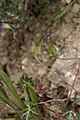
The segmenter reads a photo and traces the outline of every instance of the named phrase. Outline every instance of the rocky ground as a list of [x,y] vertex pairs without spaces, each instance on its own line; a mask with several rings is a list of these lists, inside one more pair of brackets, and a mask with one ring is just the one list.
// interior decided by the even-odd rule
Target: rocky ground
[[[59,94],[61,94],[60,98],[61,100],[67,97],[71,92],[71,98],[74,98],[76,94],[76,92],[80,92],[80,76],[79,71],[76,79],[76,75],[79,68],[80,69],[80,44],[80,1],[78,0],[78,2],[76,2],[68,13],[60,20],[59,20],[49,28],[48,35],[49,36],[45,35],[46,37],[46,39],[44,41],[42,46],[42,50],[41,55],[38,55],[36,60],[33,53],[31,53],[31,50],[30,50],[35,41],[34,42],[35,35],[36,37],[39,32],[40,25],[41,26],[42,26],[41,22],[39,23],[37,23],[37,27],[34,33],[24,32],[24,30],[22,34],[22,30],[20,31],[18,31],[18,39],[22,39],[20,43],[20,55],[21,56],[17,57],[13,54],[12,50],[10,51],[9,47],[11,44],[11,38],[9,38],[4,31],[0,33],[0,64],[8,74],[15,84],[18,82],[23,72],[24,73],[25,72],[26,73],[34,79],[38,80],[36,81],[41,81],[42,85],[47,88],[48,92],[47,91],[48,96],[52,97],[52,99],[55,95],[56,94],[59,98]],[[56,55],[57,57],[58,58],[54,58],[54,56],[49,54],[47,50],[48,44],[49,46],[49,40],[51,39],[58,50]],[[62,109],[64,105],[62,106],[63,101],[56,101],[53,103],[52,101],[51,109],[61,111],[61,107]],[[65,1],[66,1],[68,4],[70,0],[66,0],[62,0],[61,6],[65,4]],[[2,113],[1,111],[0,116],[2,115],[4,111],[2,109]],[[77,94],[77,98],[80,98],[79,94],[78,96]],[[76,104],[80,105],[80,101]],[[24,36],[23,37],[23,38],[20,37]],[[44,29],[45,25],[43,28]]]

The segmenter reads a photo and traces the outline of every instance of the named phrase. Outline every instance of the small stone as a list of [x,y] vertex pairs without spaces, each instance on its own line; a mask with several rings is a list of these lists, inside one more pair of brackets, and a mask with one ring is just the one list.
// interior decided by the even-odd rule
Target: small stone
[[6,32],[4,31],[0,33],[1,37],[4,37],[6,34]]
[[7,57],[3,57],[1,60],[1,65],[3,65],[7,64],[8,61]]
[[71,1],[72,0],[66,0],[66,2],[68,5]]
[[67,23],[71,22],[71,18],[68,16],[66,16],[65,19],[66,23]]
[[37,75],[38,76],[41,78],[43,76],[47,73],[47,70],[44,68],[39,68]]
[[74,75],[72,75],[71,78],[72,81],[74,81],[76,76]]
[[23,9],[21,4],[18,5],[18,10],[22,10]]
[[76,24],[80,24],[80,18],[73,18],[73,22]]
[[26,47],[25,46],[21,46],[21,50],[24,51],[26,51]]
[[73,74],[72,73],[68,71],[65,75],[65,77],[69,77]]
[[67,13],[67,15],[65,17],[65,19],[66,23],[70,23],[72,20],[74,14],[71,12]]
[[80,5],[76,3],[75,3],[72,9],[72,12],[76,14],[78,13],[80,9]]
[[71,23],[67,24],[63,23],[61,27],[61,37],[65,37],[65,38],[71,33],[72,29],[72,27],[73,27]]
[[38,70],[37,65],[36,65],[33,63],[31,63],[31,67],[36,73]]
[[26,68],[24,67],[28,65],[28,59],[26,58],[24,58],[21,63],[22,65],[22,69],[24,69]]

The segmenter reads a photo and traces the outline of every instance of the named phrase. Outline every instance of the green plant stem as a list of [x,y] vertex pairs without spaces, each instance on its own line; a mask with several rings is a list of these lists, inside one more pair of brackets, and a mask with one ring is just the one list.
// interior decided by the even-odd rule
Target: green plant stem
[[71,8],[72,6],[76,1],[77,0],[73,0],[65,7],[64,8],[64,9],[59,12],[57,16],[56,14],[56,16],[52,18],[51,22],[46,28],[41,35],[40,40],[44,40],[44,36],[49,28],[58,20],[64,16]]

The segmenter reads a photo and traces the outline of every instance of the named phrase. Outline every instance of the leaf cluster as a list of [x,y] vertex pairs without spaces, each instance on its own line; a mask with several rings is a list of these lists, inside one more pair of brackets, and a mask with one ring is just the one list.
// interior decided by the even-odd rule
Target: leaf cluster
[[0,85],[0,101],[1,101],[5,104],[9,106],[11,106],[9,107],[16,111],[16,115],[17,114],[19,119],[24,120],[28,120],[31,116],[34,120],[36,116],[40,114],[38,114],[39,110],[37,104],[36,106],[37,101],[37,97],[33,87],[31,87],[35,84],[34,83],[31,78],[28,78],[26,74],[22,75],[22,79],[21,77],[22,83],[22,95],[24,96],[24,100],[22,101],[19,95],[17,90],[13,84],[13,83],[8,76],[3,70],[0,66],[0,76],[1,76],[3,81],[7,86],[9,90],[10,94],[11,92],[12,94],[15,98],[15,102],[12,98],[11,100],[11,97],[7,95],[6,91],[2,85]]

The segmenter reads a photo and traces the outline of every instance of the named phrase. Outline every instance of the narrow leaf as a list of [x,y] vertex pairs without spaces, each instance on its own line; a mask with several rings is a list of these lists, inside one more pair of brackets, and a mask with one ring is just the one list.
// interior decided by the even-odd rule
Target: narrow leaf
[[75,2],[77,0],[74,0],[69,4],[61,11],[60,12],[53,20],[54,22],[61,18],[62,17],[69,11],[71,7]]
[[71,112],[70,111],[68,118],[68,120],[73,120],[73,117]]
[[53,46],[48,49],[49,54],[55,55],[57,52],[57,51],[55,47],[56,46]]
[[3,119],[6,120],[18,120],[15,118],[5,118],[7,119]]
[[29,96],[25,85],[23,89],[25,99],[28,104],[30,100],[29,101]]
[[30,84],[26,82],[26,86],[28,87],[29,92],[32,102],[36,103],[37,101],[37,97],[35,92]]
[[7,104],[11,107],[13,108],[13,104],[5,92],[1,85],[0,86],[0,101],[1,101],[6,104]]
[[17,100],[17,101],[22,108],[24,108],[24,105],[21,100],[19,96],[15,87],[14,87],[12,82],[5,72],[4,72],[2,68],[0,66],[0,74],[3,79],[3,80],[6,84],[10,90]]

